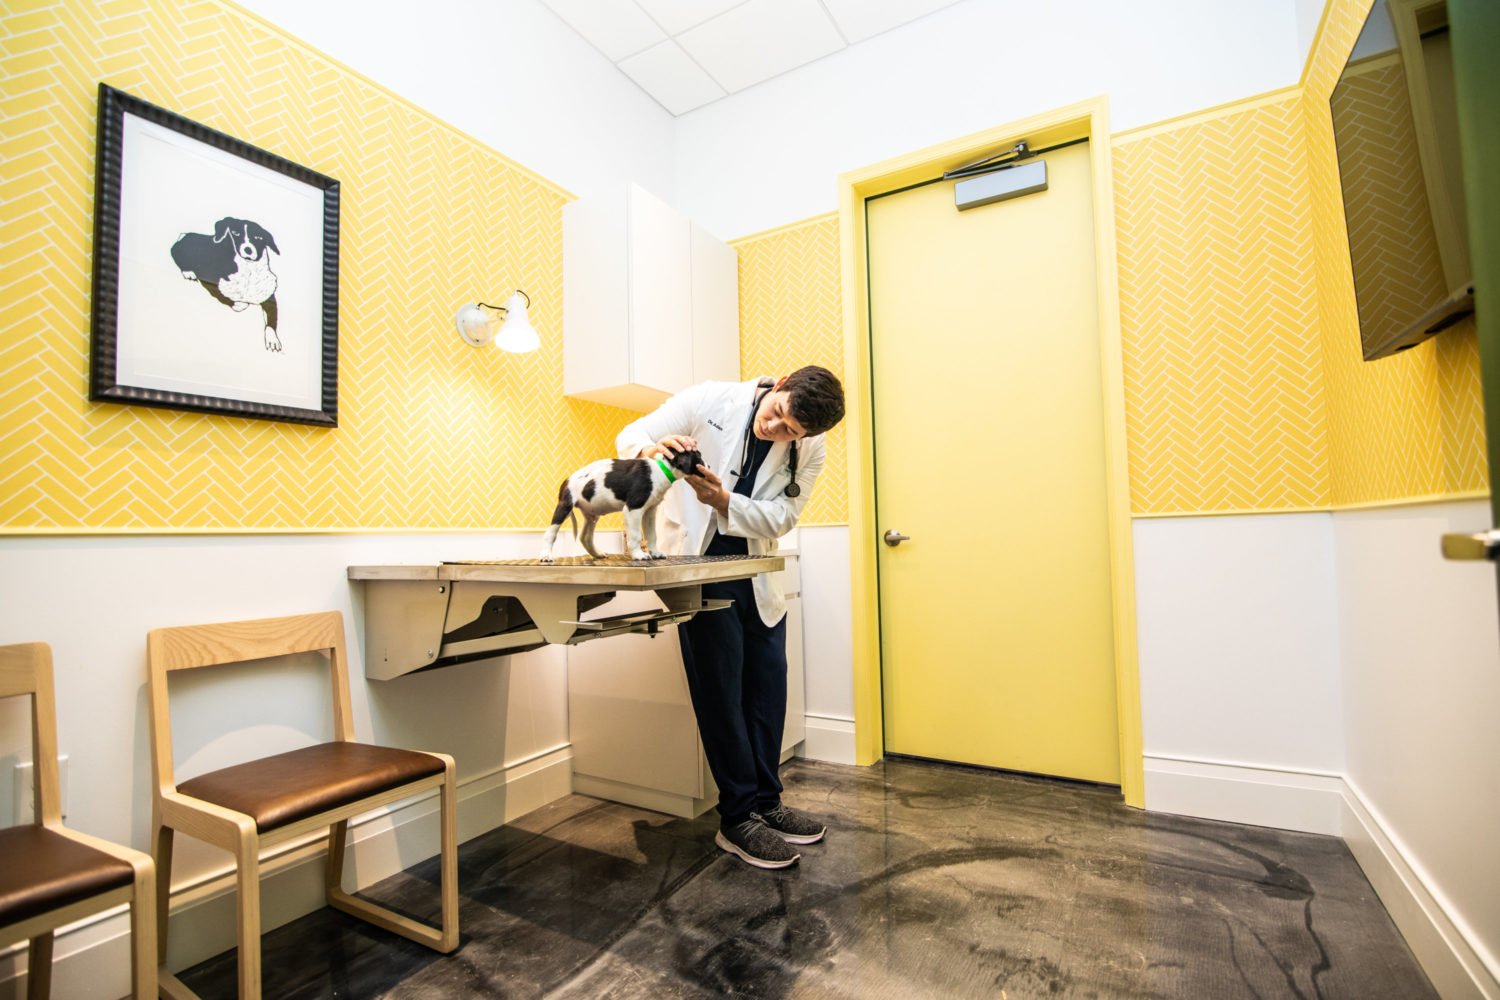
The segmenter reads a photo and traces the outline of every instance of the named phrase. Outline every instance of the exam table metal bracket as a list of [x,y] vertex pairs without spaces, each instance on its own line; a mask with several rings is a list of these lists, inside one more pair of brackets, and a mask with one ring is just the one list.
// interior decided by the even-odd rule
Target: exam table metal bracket
[[[549,643],[570,644],[629,632],[656,635],[663,626],[684,622],[700,612],[726,609],[732,602],[702,599],[702,584],[744,578],[785,567],[781,556],[726,556],[634,561],[619,557],[561,559],[552,564],[532,560],[348,567],[348,578],[364,585],[365,666],[368,679],[387,680],[423,669],[530,650]],[[621,591],[654,590],[664,609],[592,618],[585,616]]]

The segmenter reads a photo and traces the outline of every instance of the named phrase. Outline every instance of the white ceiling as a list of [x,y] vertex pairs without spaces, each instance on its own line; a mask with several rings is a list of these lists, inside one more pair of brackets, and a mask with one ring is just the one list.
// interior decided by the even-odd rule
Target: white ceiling
[[675,117],[806,64],[952,4],[958,0],[543,0],[557,15]]

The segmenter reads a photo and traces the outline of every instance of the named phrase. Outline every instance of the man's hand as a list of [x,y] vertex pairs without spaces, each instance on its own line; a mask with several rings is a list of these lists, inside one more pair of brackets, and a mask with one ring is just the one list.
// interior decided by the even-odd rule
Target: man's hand
[[656,443],[645,446],[639,454],[644,458],[669,457],[683,451],[696,450],[698,446],[696,440],[684,435],[666,435]]
[[711,507],[721,515],[727,517],[730,500],[730,494],[716,474],[706,466],[699,464],[699,475],[683,475],[683,480],[691,486],[699,501]]

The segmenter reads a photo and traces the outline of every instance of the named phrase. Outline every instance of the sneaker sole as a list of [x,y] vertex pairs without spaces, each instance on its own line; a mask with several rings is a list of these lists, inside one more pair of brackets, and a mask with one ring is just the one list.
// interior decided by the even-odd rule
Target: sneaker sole
[[791,859],[784,861],[772,861],[755,857],[732,843],[721,832],[717,832],[714,842],[722,849],[737,856],[748,864],[764,869],[779,869],[787,867],[797,862],[801,854],[794,854]]
[[815,834],[811,835],[796,835],[777,830],[773,826],[771,829],[785,841],[792,844],[804,845],[816,843],[822,840],[826,834],[826,827]]

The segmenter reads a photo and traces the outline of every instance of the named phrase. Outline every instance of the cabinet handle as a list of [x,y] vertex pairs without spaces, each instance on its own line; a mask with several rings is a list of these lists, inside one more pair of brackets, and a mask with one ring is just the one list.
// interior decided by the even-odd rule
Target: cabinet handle
[[893,547],[898,546],[902,541],[910,540],[910,536],[901,533],[893,528],[885,532],[884,536],[884,540],[886,544]]

